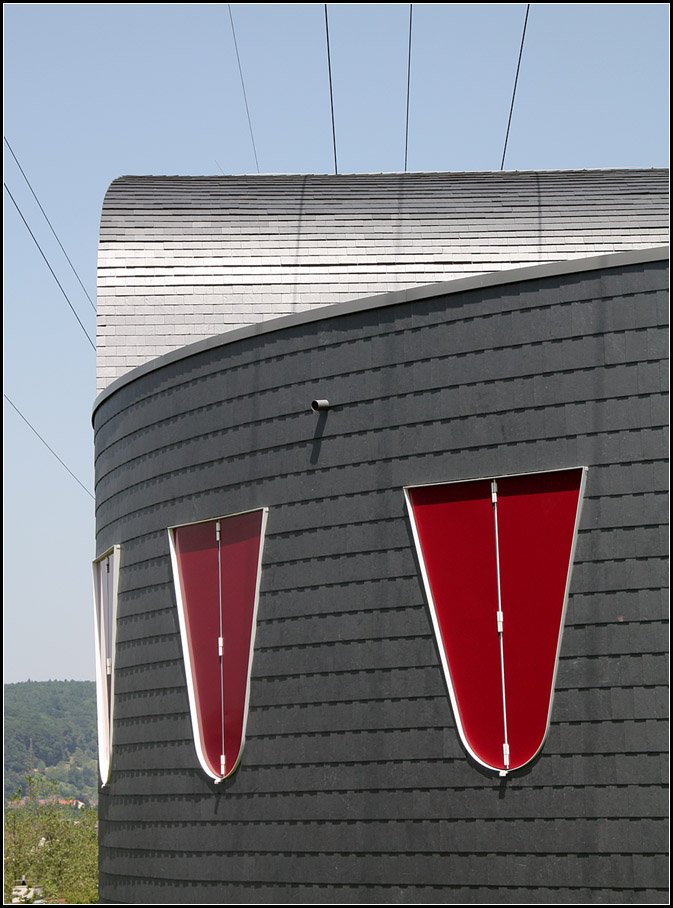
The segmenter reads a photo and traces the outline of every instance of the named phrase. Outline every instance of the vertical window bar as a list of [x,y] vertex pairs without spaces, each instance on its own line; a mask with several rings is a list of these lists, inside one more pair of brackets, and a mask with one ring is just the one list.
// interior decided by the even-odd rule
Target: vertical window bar
[[113,580],[114,574],[111,570],[111,562],[114,555],[109,555],[106,559],[106,567],[103,581],[105,592],[102,598],[103,618],[102,624],[104,637],[103,646],[103,651],[105,658],[105,669],[108,699],[108,715],[111,716],[112,684],[112,650],[113,628]]
[[503,730],[504,734],[503,759],[505,770],[501,775],[505,775],[509,767],[509,748],[507,722],[506,693],[505,682],[503,628],[504,619],[502,607],[498,528],[498,518],[497,481],[493,480],[491,485],[494,520],[496,560],[498,605],[497,606],[497,628],[499,636],[501,671],[503,714]]
[[222,742],[221,773],[224,778],[225,772],[225,704],[224,695],[223,638],[223,609],[222,586],[221,536],[221,525],[219,519],[216,523],[216,536],[218,547],[218,584],[219,606],[219,631],[218,648],[220,660],[220,681],[221,703],[221,728]]
[[103,619],[102,623],[104,636],[103,646],[107,657],[111,656],[110,649],[110,645],[112,638],[112,583],[113,575],[110,569],[111,556],[107,556],[105,563],[105,574],[102,582],[105,588],[102,599]]

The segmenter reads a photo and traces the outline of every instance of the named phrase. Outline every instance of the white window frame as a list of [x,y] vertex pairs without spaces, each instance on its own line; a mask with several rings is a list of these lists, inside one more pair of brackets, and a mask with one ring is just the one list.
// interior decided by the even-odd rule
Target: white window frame
[[[94,615],[96,674],[99,773],[102,786],[109,782],[112,758],[115,666],[118,591],[121,545],[114,545],[92,562],[94,594]],[[101,581],[102,572],[101,567],[112,556],[111,583],[107,595],[103,591]]]

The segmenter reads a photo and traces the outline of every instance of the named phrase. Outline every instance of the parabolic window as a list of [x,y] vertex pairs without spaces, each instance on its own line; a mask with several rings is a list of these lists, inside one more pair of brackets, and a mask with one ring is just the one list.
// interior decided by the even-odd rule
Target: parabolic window
[[503,774],[526,764],[540,751],[548,730],[586,468],[411,487],[405,491],[423,581],[458,730],[467,751],[481,764]]
[[120,545],[116,545],[93,562],[94,606],[96,670],[99,767],[101,781],[104,786],[109,780],[111,764],[113,727],[114,679],[114,669]]
[[210,777],[219,781],[230,776],[238,766],[244,746],[264,535],[267,513],[265,508],[170,528],[169,537],[193,730],[198,759],[203,769]]

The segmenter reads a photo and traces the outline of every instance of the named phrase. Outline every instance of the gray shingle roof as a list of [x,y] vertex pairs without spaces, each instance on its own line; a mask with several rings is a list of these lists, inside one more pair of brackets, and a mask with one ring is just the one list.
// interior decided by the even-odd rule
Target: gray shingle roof
[[130,369],[180,346],[238,327],[322,305],[504,269],[662,245],[668,242],[668,170],[653,169],[528,172],[187,177],[122,177],[111,184],[102,207],[98,268],[97,381],[99,391]]

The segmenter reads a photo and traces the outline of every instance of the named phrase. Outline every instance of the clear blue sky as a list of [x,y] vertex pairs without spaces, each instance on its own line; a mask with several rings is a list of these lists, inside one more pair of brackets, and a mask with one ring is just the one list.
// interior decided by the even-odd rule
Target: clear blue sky
[[[227,7],[221,4],[8,4],[4,5],[5,92],[4,133],[93,300],[101,200],[110,182],[122,174],[183,174],[252,173],[256,171]],[[511,170],[668,166],[669,9],[667,4],[532,4],[530,13],[506,161]],[[5,680],[94,679],[91,561],[95,555],[93,501],[40,442],[12,408],[4,404]],[[414,4],[408,170],[499,170],[526,4]],[[4,391],[84,485],[93,490],[92,406],[95,398],[95,354],[5,191]],[[231,5],[260,168],[264,172],[333,172],[333,159],[323,4]],[[338,159],[340,172],[403,171],[409,10],[408,4],[329,4],[329,20]],[[89,334],[95,335],[95,316],[5,145],[6,183]]]

